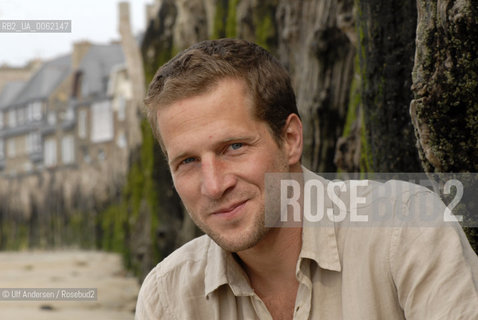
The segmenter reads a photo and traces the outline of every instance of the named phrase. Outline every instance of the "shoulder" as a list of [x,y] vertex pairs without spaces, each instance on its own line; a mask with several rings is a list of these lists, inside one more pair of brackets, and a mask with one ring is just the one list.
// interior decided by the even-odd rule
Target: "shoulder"
[[152,269],[144,280],[139,293],[136,310],[138,319],[143,319],[172,316],[172,310],[170,310],[171,302],[181,298],[186,293],[199,295],[204,293],[204,274],[206,266],[206,260],[208,249],[212,241],[206,234],[187,243],[172,253]]
[[[397,251],[411,246],[419,250],[427,244],[420,242],[412,245],[421,235],[438,236],[442,234],[443,218],[446,207],[437,194],[425,187],[404,181],[392,180],[384,182],[369,180],[346,180],[344,184],[344,191],[337,194],[347,211],[346,218],[334,224],[337,237],[337,245],[344,261],[349,260],[352,264],[356,263],[355,259],[361,259],[365,256],[369,257],[367,261],[381,270],[389,270],[391,261],[396,261]],[[453,230],[457,225],[450,225]],[[334,212],[340,210],[334,207]]]
[[163,259],[156,267],[152,269],[151,273],[154,273],[158,277],[162,277],[172,272],[176,272],[182,269],[188,268],[194,264],[205,264],[208,249],[212,240],[207,235],[203,235],[188,242]]

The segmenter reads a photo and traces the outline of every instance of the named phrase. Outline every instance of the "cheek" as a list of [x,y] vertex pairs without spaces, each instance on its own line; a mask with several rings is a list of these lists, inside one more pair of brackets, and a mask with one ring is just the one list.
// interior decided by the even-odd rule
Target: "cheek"
[[267,150],[257,155],[256,159],[253,162],[255,163],[254,170],[268,172],[268,171],[276,169],[278,165],[278,164],[283,162],[283,154],[279,151],[274,149],[272,150]]
[[265,174],[269,172],[273,172],[277,171],[277,165],[275,164],[276,160],[269,154],[263,153],[265,154],[260,155],[249,160],[244,166],[240,168],[238,176],[242,177],[245,180],[249,183],[253,184],[261,188],[264,186]]
[[173,180],[174,186],[177,192],[181,199],[185,204],[185,205],[189,206],[192,201],[194,201],[195,197],[196,197],[195,192],[195,182],[191,179],[187,179],[186,177],[174,178],[173,176]]

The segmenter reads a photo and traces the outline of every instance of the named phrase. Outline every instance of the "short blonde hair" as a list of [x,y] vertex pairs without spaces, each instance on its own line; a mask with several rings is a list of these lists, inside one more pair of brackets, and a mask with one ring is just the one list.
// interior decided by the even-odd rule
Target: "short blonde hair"
[[157,121],[157,112],[160,107],[169,105],[179,100],[201,94],[210,90],[221,80],[225,78],[235,78],[245,80],[254,105],[256,117],[268,124],[276,140],[280,145],[282,134],[282,130],[288,117],[292,113],[299,115],[296,104],[295,96],[288,73],[275,57],[263,48],[255,44],[244,40],[232,39],[220,39],[200,42],[180,53],[158,69],[150,85],[145,99],[146,113],[154,134],[163,149]]

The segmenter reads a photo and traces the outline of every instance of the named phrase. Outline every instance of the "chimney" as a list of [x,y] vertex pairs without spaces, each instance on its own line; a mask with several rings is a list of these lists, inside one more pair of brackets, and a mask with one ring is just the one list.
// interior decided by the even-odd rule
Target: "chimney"
[[129,6],[129,2],[120,2],[118,6],[119,16],[118,28],[121,38],[122,49],[124,54],[128,76],[129,77],[132,91],[132,97],[131,106],[127,110],[127,117],[131,124],[129,127],[127,139],[131,146],[141,144],[142,137],[140,129],[138,125],[138,113],[142,105],[145,90],[144,85],[145,80],[142,57],[136,38],[133,36],[132,29],[130,25]]
[[121,2],[118,4],[119,16],[119,32],[122,36],[124,32],[131,32],[130,19],[130,11],[129,2]]
[[39,58],[35,58],[27,62],[26,69],[28,69],[32,71],[33,72],[37,71],[42,64],[44,62]]
[[82,41],[76,42],[74,44],[72,58],[72,70],[77,70],[83,58],[88,51],[92,44],[88,41],[84,40],[86,41]]

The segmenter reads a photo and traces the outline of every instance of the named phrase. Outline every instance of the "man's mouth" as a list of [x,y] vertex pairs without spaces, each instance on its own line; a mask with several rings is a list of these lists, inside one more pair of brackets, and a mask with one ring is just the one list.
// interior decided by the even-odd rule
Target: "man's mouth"
[[240,212],[247,202],[249,200],[242,200],[244,201],[237,202],[231,205],[225,206],[218,209],[213,212],[212,213],[213,216],[218,216],[226,218],[231,218],[236,215]]

